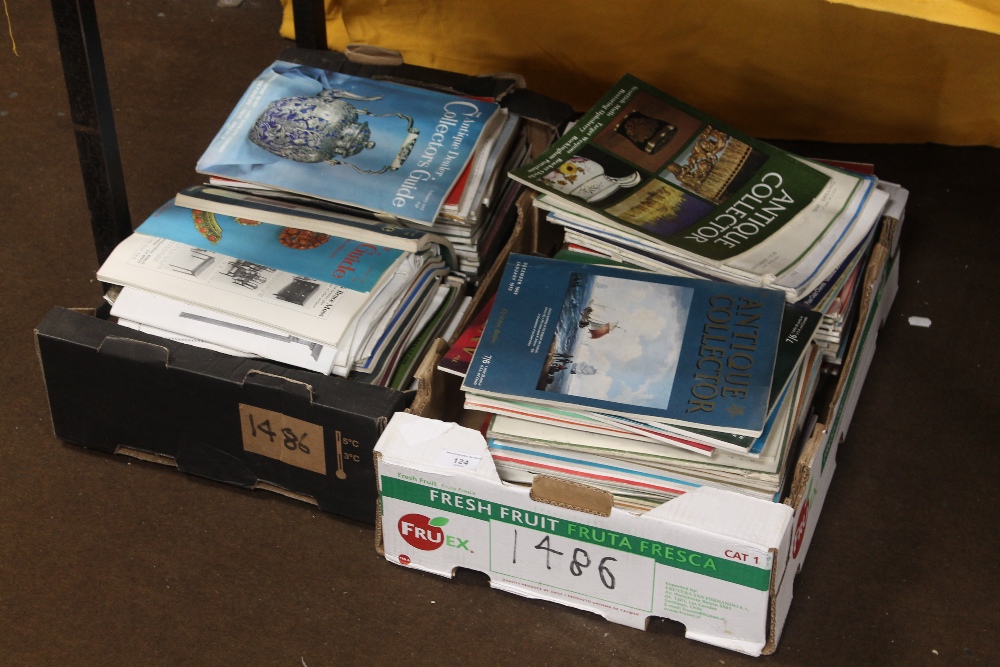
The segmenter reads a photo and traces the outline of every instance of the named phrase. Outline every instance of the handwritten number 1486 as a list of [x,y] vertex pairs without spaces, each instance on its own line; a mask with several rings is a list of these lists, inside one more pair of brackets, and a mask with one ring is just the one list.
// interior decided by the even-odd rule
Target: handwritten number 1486
[[[593,560],[584,548],[575,548],[569,566],[570,573],[575,577],[579,577],[583,574],[585,569],[591,566]],[[601,559],[598,564],[597,569],[601,582],[607,589],[614,590],[616,583],[615,576],[607,566],[607,562],[617,562],[616,558],[608,556]],[[545,563],[548,570],[552,570],[552,555],[562,556],[564,553],[555,549],[551,544],[550,536],[547,535],[533,548],[545,552]],[[515,528],[514,535],[513,563],[517,563],[517,531]]]
[[308,433],[304,433],[300,436],[296,435],[293,430],[287,427],[280,429],[280,432],[275,432],[270,425],[270,420],[266,420],[256,425],[252,413],[248,417],[253,437],[258,437],[258,433],[266,435],[271,443],[274,443],[276,438],[280,438],[283,436],[282,444],[286,448],[293,451],[297,449],[305,454],[309,454],[310,450],[304,441]]

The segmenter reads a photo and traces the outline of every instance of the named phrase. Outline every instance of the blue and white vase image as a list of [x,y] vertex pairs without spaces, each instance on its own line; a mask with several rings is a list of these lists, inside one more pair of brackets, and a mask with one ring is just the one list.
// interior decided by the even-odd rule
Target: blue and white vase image
[[[248,133],[249,141],[279,157],[303,163],[327,162],[334,165],[345,164],[364,174],[378,174],[399,169],[408,157],[419,136],[419,129],[414,126],[413,119],[402,114],[373,114],[346,101],[380,101],[381,96],[367,97],[340,90],[327,89],[314,96],[298,96],[281,98],[273,101],[263,110]],[[407,122],[406,137],[391,162],[376,170],[362,168],[346,160],[376,147],[368,121],[359,121],[361,115],[373,118],[399,118]]]

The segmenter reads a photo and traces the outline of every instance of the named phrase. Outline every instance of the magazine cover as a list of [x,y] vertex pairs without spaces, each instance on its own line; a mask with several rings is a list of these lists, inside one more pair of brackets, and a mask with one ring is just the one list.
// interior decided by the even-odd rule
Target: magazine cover
[[506,265],[491,312],[462,387],[465,391],[583,409],[754,436],[760,435],[765,426],[785,299],[779,291],[514,254]]
[[153,293],[125,286],[115,300],[110,313],[128,326],[176,340],[190,337],[182,342],[197,345],[207,343],[218,347],[228,354],[249,354],[326,374],[331,373],[337,349],[263,324],[226,315],[214,310],[200,307]]
[[380,284],[384,275],[400,262],[405,253],[400,250],[291,227],[286,227],[176,206],[171,199],[134,230],[138,233],[167,239],[249,262],[367,293]]
[[341,347],[341,337],[351,329],[352,323],[374,303],[390,296],[386,289],[398,289],[396,274],[403,274],[402,287],[409,281],[408,275],[418,271],[426,260],[411,254],[391,272],[385,274],[382,285],[369,292],[363,292],[214,252],[163,238],[134,233],[119,244],[98,270],[97,279],[110,284],[134,287],[278,328],[300,337],[336,347]]
[[449,266],[454,268],[456,261],[453,249],[449,240],[424,228],[415,229],[396,223],[326,209],[267,196],[260,196],[235,190],[208,186],[191,186],[180,190],[174,200],[178,206],[320,233],[360,241],[364,241],[409,252],[418,252],[436,245]]
[[[840,217],[853,218],[876,179],[806,162],[764,142],[760,142],[627,74],[558,141],[536,160],[510,174],[512,178],[558,198],[567,209],[654,240],[683,254],[716,265],[727,265],[752,273],[778,273],[799,258]],[[751,251],[782,230],[782,257],[755,256]],[[784,229],[795,219],[793,230]]]
[[198,162],[199,173],[255,183],[359,207],[419,223],[432,224],[444,200],[468,162],[485,127],[501,115],[498,104],[388,82],[352,76],[277,60],[253,82]]

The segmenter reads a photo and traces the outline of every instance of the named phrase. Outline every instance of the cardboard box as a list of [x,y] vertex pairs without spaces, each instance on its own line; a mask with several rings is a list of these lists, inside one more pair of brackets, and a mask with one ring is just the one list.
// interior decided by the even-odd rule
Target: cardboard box
[[752,655],[775,651],[792,599],[795,575],[800,571],[834,472],[837,448],[844,438],[875,348],[877,333],[892,302],[898,282],[898,256],[894,256],[896,225],[886,225],[868,263],[860,318],[836,388],[819,410],[824,423],[817,424],[797,461],[789,497],[780,505],[706,487],[684,495],[639,516],[612,507],[610,495],[598,489],[539,476],[530,488],[501,482],[481,433],[475,430],[410,414],[395,414],[375,449],[381,502],[377,547],[390,562],[451,577],[459,566],[488,574],[492,587],[593,612],[615,622],[643,629],[651,615],[682,622],[687,637]]
[[[259,360],[236,358],[134,331],[108,320],[107,309],[69,309],[56,306],[35,327],[36,347],[46,385],[55,436],[72,444],[176,466],[181,471],[247,488],[264,488],[315,504],[322,510],[372,524],[376,519],[377,488],[372,450],[391,414],[406,409],[448,420],[462,408],[449,402],[457,395],[447,380],[433,377],[433,365],[422,364],[416,391],[399,392]],[[364,62],[355,62],[345,53],[289,48],[279,57],[360,76],[383,78],[470,94],[501,97],[501,104],[524,117],[535,152],[543,151],[574,112],[570,106],[525,89],[516,76],[476,77],[400,64],[384,52],[369,53]],[[497,263],[501,266],[508,253],[538,250],[537,227],[523,216],[532,209],[527,198],[519,203],[520,217]],[[435,340],[429,357],[447,348],[447,341]],[[483,281],[482,293],[496,278],[492,272]]]
[[413,395],[360,384],[345,379],[222,354],[144,334],[82,312],[54,307],[36,328],[36,345],[46,385],[54,431],[61,440],[93,449],[176,465],[182,471],[247,488],[263,487],[313,502],[324,510],[369,523],[375,520],[375,485],[372,449],[392,413],[409,407]]
[[[315,504],[324,511],[369,523],[376,522],[377,487],[372,449],[393,413],[408,410],[442,419],[454,419],[461,410],[460,378],[432,372],[449,343],[438,338],[417,372],[417,390],[401,392],[254,359],[229,356],[125,328],[108,320],[106,310],[52,308],[35,329],[36,349],[43,373],[54,431],[59,439],[84,447],[176,466],[181,471],[247,488],[264,488]],[[539,248],[538,225],[528,196],[519,201],[520,217],[499,263],[511,252],[528,252]],[[471,306],[475,308],[495,285],[499,271],[488,275]]]

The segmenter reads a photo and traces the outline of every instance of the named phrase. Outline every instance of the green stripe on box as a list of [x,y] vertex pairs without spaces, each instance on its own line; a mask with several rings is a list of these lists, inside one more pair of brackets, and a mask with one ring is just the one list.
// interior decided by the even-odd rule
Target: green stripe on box
[[756,567],[737,561],[721,558],[648,539],[595,527],[519,508],[446,491],[401,479],[382,476],[381,483],[383,496],[455,514],[486,521],[496,521],[525,527],[585,543],[593,544],[652,559],[660,564],[700,574],[760,591],[768,590],[770,583],[770,570]]

